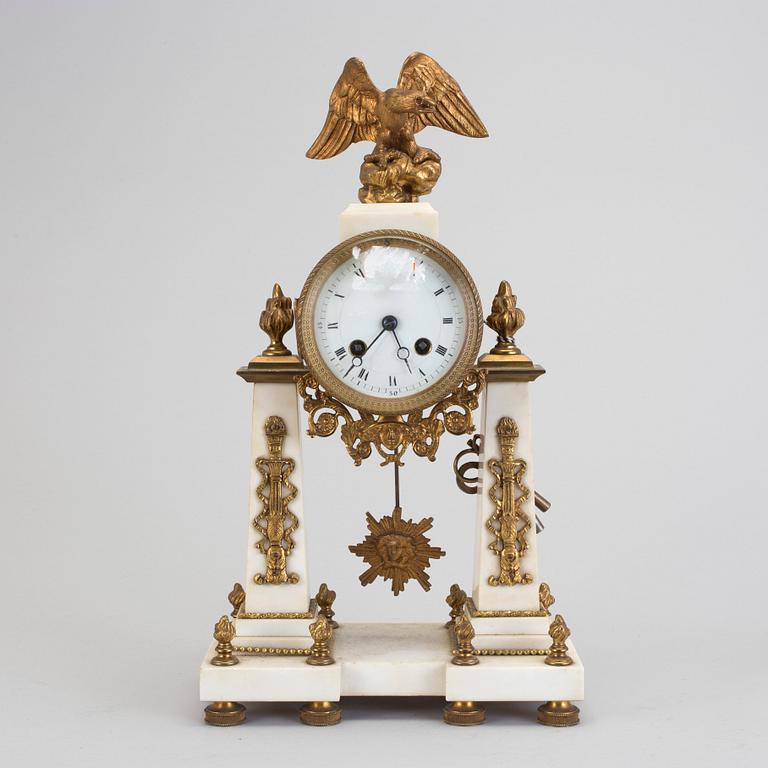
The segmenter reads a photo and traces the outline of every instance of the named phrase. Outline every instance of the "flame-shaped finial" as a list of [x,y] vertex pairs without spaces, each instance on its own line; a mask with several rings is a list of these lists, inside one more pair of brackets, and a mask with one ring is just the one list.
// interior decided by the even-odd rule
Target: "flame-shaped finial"
[[517,298],[513,293],[508,281],[502,280],[496,295],[493,300],[490,314],[486,319],[486,324],[497,333],[497,345],[491,350],[491,354],[516,355],[521,354],[520,349],[515,345],[514,334],[525,324],[525,314],[517,305]]
[[294,315],[292,307],[292,298],[284,296],[280,284],[275,282],[271,298],[267,300],[265,308],[260,317],[259,327],[270,337],[270,345],[262,351],[262,356],[286,356],[291,354],[290,350],[285,346],[282,340],[284,335],[290,330],[294,322]]

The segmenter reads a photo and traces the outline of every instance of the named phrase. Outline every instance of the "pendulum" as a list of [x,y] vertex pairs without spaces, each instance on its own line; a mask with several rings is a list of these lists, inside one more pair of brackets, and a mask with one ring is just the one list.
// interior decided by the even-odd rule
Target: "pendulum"
[[395,470],[395,506],[392,513],[377,520],[370,512],[365,514],[369,533],[361,543],[349,546],[349,551],[363,559],[370,567],[358,577],[362,585],[366,586],[379,577],[392,581],[392,590],[396,597],[403,590],[407,581],[414,578],[426,592],[431,586],[426,570],[430,564],[430,560],[445,556],[445,551],[437,547],[430,546],[430,540],[423,534],[432,527],[433,517],[424,518],[418,523],[402,519],[402,509],[400,505],[399,470],[397,462],[393,462]]

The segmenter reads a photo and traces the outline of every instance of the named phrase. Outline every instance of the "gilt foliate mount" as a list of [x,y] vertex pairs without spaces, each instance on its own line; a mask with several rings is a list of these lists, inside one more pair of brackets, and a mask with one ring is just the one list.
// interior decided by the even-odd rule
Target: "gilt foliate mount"
[[410,55],[403,63],[396,87],[381,91],[373,84],[361,59],[349,58],[329,98],[329,110],[322,130],[306,154],[310,159],[328,159],[342,152],[355,142],[372,141],[376,143],[373,152],[365,156],[360,172],[361,188],[358,195],[362,203],[417,202],[420,196],[431,192],[441,173],[441,158],[434,150],[418,146],[414,135],[427,126],[434,126],[468,137],[483,138],[488,136],[486,128],[455,79],[430,56],[417,52]]

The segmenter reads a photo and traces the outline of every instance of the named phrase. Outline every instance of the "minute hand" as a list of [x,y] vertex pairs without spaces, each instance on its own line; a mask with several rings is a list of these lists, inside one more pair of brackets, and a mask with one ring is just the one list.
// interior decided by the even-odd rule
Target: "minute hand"
[[[397,356],[404,361],[410,374],[412,374],[412,370],[408,361],[409,353],[409,349],[401,345],[395,330],[392,329],[393,335],[398,346]],[[403,351],[405,355],[401,355],[401,351]]]

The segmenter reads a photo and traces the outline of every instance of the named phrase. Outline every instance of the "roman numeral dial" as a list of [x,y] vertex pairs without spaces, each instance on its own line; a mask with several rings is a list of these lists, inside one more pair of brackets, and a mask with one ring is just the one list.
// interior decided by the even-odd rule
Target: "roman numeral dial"
[[476,356],[480,338],[481,314],[474,284],[456,258],[430,241],[401,237],[394,231],[392,237],[361,235],[328,254],[302,292],[302,311],[297,333],[306,362],[323,386],[345,403],[377,413],[402,412],[400,404],[426,402],[457,381]]

